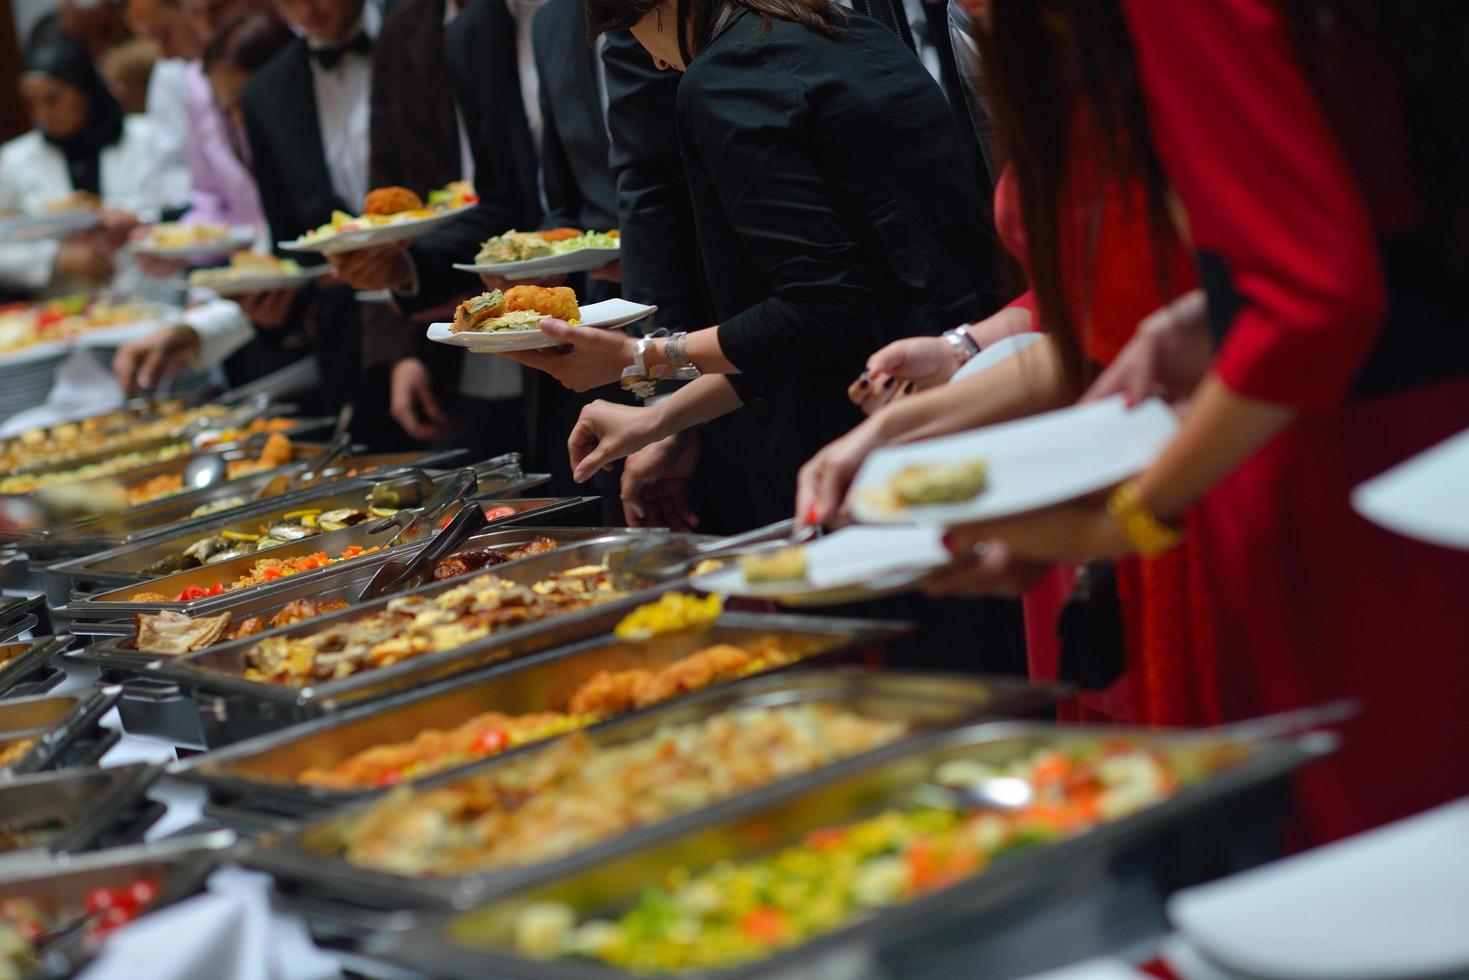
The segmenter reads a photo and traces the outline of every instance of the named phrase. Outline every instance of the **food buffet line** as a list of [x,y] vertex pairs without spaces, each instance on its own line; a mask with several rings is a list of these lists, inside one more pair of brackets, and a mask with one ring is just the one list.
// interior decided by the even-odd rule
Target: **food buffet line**
[[[908,626],[724,600],[697,587],[751,543],[593,526],[596,499],[536,496],[545,477],[523,471],[514,455],[473,462],[452,452],[364,455],[283,404],[142,404],[0,442],[6,513],[56,504],[58,486],[111,487],[115,508],[5,526],[0,676],[0,976],[66,975],[202,890],[222,863],[269,874],[275,903],[359,971],[395,975],[612,978],[631,974],[901,976],[1025,973],[1157,935],[1167,892],[1274,856],[1293,770],[1330,748],[1331,736],[1270,724],[1188,733],[1058,727],[1044,720],[1063,690],[1013,681],[885,670],[884,651]],[[1119,903],[1148,910],[1131,927],[1028,944],[1023,957],[995,945],[1082,896],[1110,917]]]

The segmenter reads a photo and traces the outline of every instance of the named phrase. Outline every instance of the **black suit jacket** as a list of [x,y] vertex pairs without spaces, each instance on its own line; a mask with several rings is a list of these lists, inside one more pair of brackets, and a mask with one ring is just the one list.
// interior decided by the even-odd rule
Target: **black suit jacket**
[[455,100],[464,116],[475,168],[475,186],[482,202],[473,212],[445,227],[442,233],[416,242],[412,249],[420,283],[417,295],[399,300],[405,311],[434,307],[477,286],[478,278],[453,270],[453,263],[471,261],[483,240],[511,229],[532,229],[539,226],[541,210],[537,159],[522,103],[515,45],[515,23],[503,0],[472,0],[444,33],[446,62]]
[[595,48],[588,43],[583,0],[552,0],[536,14],[533,29],[533,44],[540,85],[540,101],[543,123],[541,165],[547,213],[543,221],[544,226],[605,230],[617,228],[617,203],[615,181],[609,166],[609,138],[601,102]]
[[899,38],[873,20],[855,14],[830,40],[792,22],[775,20],[767,33],[758,17],[743,13],[695,59],[679,85],[678,122],[703,255],[726,356],[742,371],[730,379],[762,427],[788,481],[811,454],[861,419],[844,392],[870,353],[891,340],[920,333],[933,334],[982,314],[987,210],[959,149],[958,131],[942,92]]

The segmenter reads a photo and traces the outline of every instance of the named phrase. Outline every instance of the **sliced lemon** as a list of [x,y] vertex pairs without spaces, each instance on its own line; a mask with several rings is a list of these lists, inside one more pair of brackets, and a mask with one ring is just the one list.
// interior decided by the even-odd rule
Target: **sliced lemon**
[[228,540],[237,541],[258,542],[262,536],[243,532],[226,529],[221,532],[221,536]]

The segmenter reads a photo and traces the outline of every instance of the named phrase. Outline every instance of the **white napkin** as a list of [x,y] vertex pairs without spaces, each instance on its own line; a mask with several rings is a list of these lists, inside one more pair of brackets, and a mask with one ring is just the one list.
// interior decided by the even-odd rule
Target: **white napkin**
[[214,873],[209,880],[207,892],[149,916],[117,932],[106,945],[101,956],[81,976],[82,980],[193,980],[314,980],[340,976],[336,960],[314,946],[302,921],[274,913],[268,898],[269,876],[235,867],[224,867]]
[[45,403],[10,416],[0,428],[0,438],[9,437],[28,430],[120,408],[125,400],[123,389],[111,372],[87,349],[78,346],[57,367],[55,380]]

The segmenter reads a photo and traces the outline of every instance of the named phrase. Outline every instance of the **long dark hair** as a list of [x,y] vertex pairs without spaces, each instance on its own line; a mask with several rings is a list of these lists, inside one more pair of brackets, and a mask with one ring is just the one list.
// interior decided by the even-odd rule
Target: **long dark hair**
[[[687,64],[710,43],[727,11],[733,13],[749,9],[761,18],[764,30],[769,31],[774,20],[779,19],[797,23],[825,37],[835,37],[841,25],[847,22],[847,12],[831,0],[678,0],[675,26],[681,52]],[[607,31],[631,28],[658,5],[658,0],[585,0],[589,38],[593,39]]]
[[100,194],[101,173],[100,154],[104,148],[118,143],[124,137],[124,112],[106,85],[82,42],[63,33],[39,38],[26,53],[23,72],[44,75],[72,86],[83,94],[88,104],[87,116],[80,130],[64,138],[44,137],[63,151],[74,190]]
[[283,21],[267,13],[251,13],[234,18],[223,25],[205,48],[202,57],[203,67],[207,70],[219,63],[227,64],[252,75],[276,56],[295,36]]

